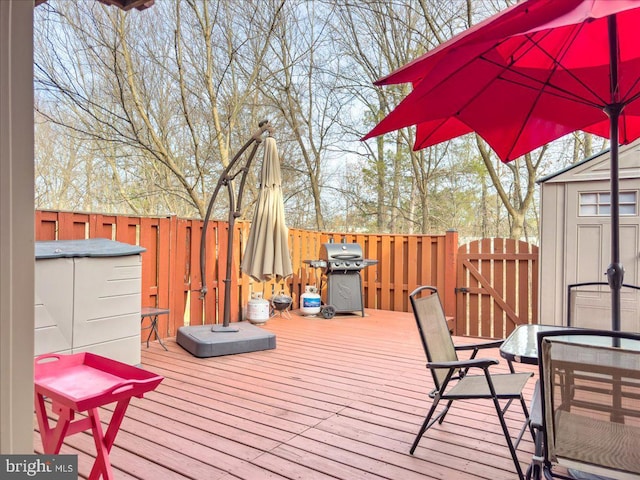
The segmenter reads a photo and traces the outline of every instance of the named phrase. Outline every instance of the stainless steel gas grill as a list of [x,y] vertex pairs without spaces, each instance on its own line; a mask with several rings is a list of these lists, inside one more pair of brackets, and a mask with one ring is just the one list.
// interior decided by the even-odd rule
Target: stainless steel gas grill
[[326,279],[326,304],[332,306],[336,313],[342,313],[358,311],[364,316],[364,308],[361,271],[368,266],[377,264],[377,260],[364,259],[362,248],[358,243],[325,243],[320,246],[320,266]]

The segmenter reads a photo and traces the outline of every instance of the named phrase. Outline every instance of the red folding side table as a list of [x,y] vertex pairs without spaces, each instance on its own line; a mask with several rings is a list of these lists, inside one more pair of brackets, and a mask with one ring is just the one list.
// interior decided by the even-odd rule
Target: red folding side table
[[[97,480],[102,475],[104,480],[114,479],[109,458],[109,454],[131,398],[135,396],[141,398],[145,392],[154,390],[164,377],[142,369],[91,353],[80,353],[71,355],[51,354],[41,355],[35,359],[35,409],[45,454],[58,454],[65,437],[91,428],[97,452],[96,459],[89,476],[89,480]],[[104,433],[98,414],[98,407],[117,401],[110,423]],[[53,428],[50,424],[45,407],[45,396],[51,399],[53,413],[58,415],[57,423]],[[88,416],[75,420],[75,413],[87,412]]]

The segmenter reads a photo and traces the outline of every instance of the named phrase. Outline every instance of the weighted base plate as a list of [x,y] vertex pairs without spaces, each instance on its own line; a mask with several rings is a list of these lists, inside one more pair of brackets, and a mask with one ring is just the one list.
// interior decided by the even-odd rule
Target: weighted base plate
[[202,358],[235,354],[272,349],[276,348],[276,335],[245,321],[231,323],[229,329],[222,329],[217,325],[204,325],[180,327],[177,332],[176,341],[179,345],[194,356]]

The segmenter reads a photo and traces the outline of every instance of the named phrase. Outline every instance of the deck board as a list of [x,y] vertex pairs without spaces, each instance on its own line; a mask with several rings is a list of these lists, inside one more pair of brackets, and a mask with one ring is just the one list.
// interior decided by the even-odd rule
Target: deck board
[[[199,359],[184,351],[173,339],[166,340],[167,352],[156,342],[142,348],[142,367],[164,376],[164,381],[143,399],[132,399],[111,454],[116,479],[274,480],[289,479],[378,480],[477,479],[506,480],[515,478],[514,469],[491,402],[485,401],[455,402],[444,423],[427,431],[413,457],[407,453],[431,401],[425,396],[432,386],[412,315],[368,309],[366,317],[344,316],[329,320],[296,316],[271,318],[264,328],[276,334],[277,349],[230,356]],[[87,477],[94,453],[93,439],[85,432],[67,438],[62,452],[79,454],[80,477]],[[515,405],[505,417],[514,437],[525,419]],[[525,470],[534,448],[527,434],[517,451]],[[113,405],[101,409],[101,418],[106,427]],[[35,451],[42,452],[36,424],[34,435]],[[524,390],[528,400],[533,392],[533,378]],[[495,371],[507,372],[506,362],[502,361]],[[535,372],[535,368],[519,365],[519,370]],[[459,342],[471,342],[475,339],[455,338]],[[496,349],[488,356],[500,358]]]

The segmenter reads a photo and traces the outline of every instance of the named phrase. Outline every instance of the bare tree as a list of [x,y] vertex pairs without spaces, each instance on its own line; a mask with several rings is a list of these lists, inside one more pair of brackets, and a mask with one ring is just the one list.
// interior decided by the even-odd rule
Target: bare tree
[[[352,92],[354,104],[360,104],[363,114],[359,120],[343,127],[354,136],[360,137],[379,121],[410,92],[410,85],[400,85],[381,88],[371,87],[374,80],[405,64],[464,29],[476,14],[472,7],[476,5],[472,2],[447,2],[424,0],[406,0],[397,2],[381,2],[373,1],[348,4],[341,10],[336,35],[341,41],[341,50],[353,63],[353,68],[347,71],[350,75],[340,79],[344,88]],[[457,168],[448,153],[450,149],[445,144],[437,148],[414,152],[411,148],[414,142],[413,129],[404,129],[367,142],[361,150],[354,149],[353,155],[362,154],[363,181],[371,182],[373,197],[356,199],[355,205],[376,218],[375,228],[379,231],[417,231],[426,233],[451,228],[456,221],[452,212],[444,213],[443,205],[449,205],[453,209],[459,203],[451,200],[460,197],[459,193],[442,188],[438,184],[454,185],[459,181]]]
[[[339,21],[332,29],[338,41],[341,54],[350,61],[352,67],[337,79],[344,89],[352,96],[354,105],[361,105],[365,117],[343,125],[345,131],[357,138],[365,134],[371,124],[380,121],[397,101],[409,92],[409,86],[403,85],[383,91],[371,85],[374,80],[405,63],[423,51],[422,42],[424,34],[421,27],[424,23],[413,2],[371,2],[348,3],[336,14]],[[371,182],[373,198],[359,198],[351,193],[354,200],[353,204],[368,215],[374,215],[377,231],[400,231],[401,225],[414,224],[404,215],[401,207],[407,197],[402,194],[407,179],[413,176],[407,173],[424,157],[420,154],[412,155],[401,135],[411,135],[405,132],[395,134],[393,143],[386,144],[385,138],[378,138],[364,145],[364,153],[353,148],[352,155],[362,155],[361,166],[365,172],[361,181]],[[350,188],[356,187],[352,182]]]
[[[359,140],[412,90],[409,84],[378,88],[373,82],[511,3],[515,0],[359,0],[267,0],[259,4],[234,0],[163,0],[142,14],[125,13],[96,2],[49,1],[34,11],[37,130],[37,201],[39,207],[163,215],[201,216],[221,171],[263,118],[275,125],[282,165],[286,212],[289,225],[304,228],[436,233],[455,227],[462,238],[492,235],[529,236],[536,230],[535,178],[597,152],[599,141],[578,133],[504,166],[485,144],[471,135],[419,151],[413,151],[414,129],[403,129],[364,143]],[[251,172],[243,205],[247,214],[257,193],[257,172]],[[223,216],[226,206],[222,197],[213,215]]]
[[313,219],[313,228],[326,229],[324,214],[327,205],[336,202],[332,195],[322,194],[328,178],[328,165],[342,136],[338,122],[345,104],[342,92],[337,87],[335,78],[343,68],[341,59],[335,55],[334,41],[330,33],[329,25],[335,13],[336,6],[301,0],[287,2],[282,14],[274,27],[274,33],[264,67],[265,76],[260,83],[261,93],[278,112],[278,117],[286,132],[285,140],[289,145],[289,165],[304,183],[297,182],[299,195],[308,199],[297,202],[296,216],[302,215]]
[[[256,84],[278,10],[259,9],[248,3],[176,0],[159,3],[143,15],[131,15],[94,3],[50,2],[38,12],[36,36],[38,44],[35,68],[39,99],[37,107],[41,115],[91,146],[91,153],[110,165],[110,177],[91,175],[84,189],[92,189],[95,182],[111,183],[111,189],[126,198],[128,209],[203,216],[208,195],[220,171],[227,163],[234,147],[243,144],[265,112],[258,102],[248,103],[247,99],[255,98]],[[262,38],[262,52],[249,49],[251,36]]]
[[[359,47],[352,55],[371,77],[375,78],[381,69],[387,73],[415,58],[420,54],[442,43],[458,33],[513,2],[509,0],[490,2],[435,2],[427,0],[408,1],[388,4],[383,12],[378,2],[366,2],[361,6],[345,10],[354,13],[342,26],[351,25],[350,42]],[[457,197],[451,189],[439,188],[439,184],[456,185],[473,192],[473,182],[461,183],[459,171],[454,167],[461,150],[450,148],[445,144],[427,149],[427,153],[411,152],[408,147],[413,144],[412,129],[407,129],[377,138],[368,145],[367,153],[377,167],[378,193],[378,228],[383,228],[382,221],[385,214],[380,207],[385,204],[399,212],[397,181],[403,158],[411,158],[411,174],[416,187],[410,191],[420,199],[419,206],[410,201],[412,215],[421,212],[422,231],[444,227],[437,222],[437,217],[453,219],[455,215],[465,214],[458,207]],[[489,191],[482,175],[481,191],[484,226],[481,231],[486,234],[490,217],[496,217],[495,226],[499,226],[500,208],[504,208],[509,218],[509,236],[519,239],[526,231],[526,216],[535,205],[535,181],[543,166],[549,164],[544,160],[547,149],[543,148],[499,169],[494,166],[495,158],[485,143],[478,138],[477,151],[486,168],[498,201],[496,215],[490,215]],[[408,92],[397,86],[377,90],[375,95],[366,92],[368,100],[363,101],[374,123],[382,119]],[[363,38],[376,38],[377,43],[369,50],[361,46]],[[384,179],[381,164],[392,165]],[[363,35],[362,25],[369,27],[368,35]],[[451,206],[444,214],[443,204]],[[378,55],[369,55],[372,49]],[[448,143],[457,144],[458,139]],[[398,59],[401,65],[393,64]],[[361,13],[356,19],[355,13]]]

